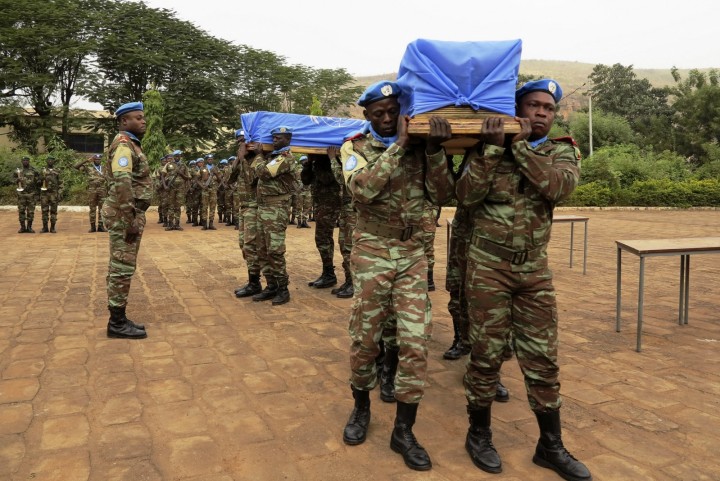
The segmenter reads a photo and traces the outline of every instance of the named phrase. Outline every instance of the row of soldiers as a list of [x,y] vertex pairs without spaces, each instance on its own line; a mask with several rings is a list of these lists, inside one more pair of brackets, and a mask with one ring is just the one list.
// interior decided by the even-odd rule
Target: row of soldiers
[[39,171],[30,164],[30,159],[27,155],[21,158],[22,167],[15,170],[13,176],[18,198],[18,211],[20,227],[17,233],[35,233],[32,227],[37,203],[41,204],[42,220],[43,226],[41,232],[46,233],[56,233],[56,228],[58,204],[63,195],[63,182],[60,170],[55,167],[55,159],[52,155],[46,158],[46,166]]

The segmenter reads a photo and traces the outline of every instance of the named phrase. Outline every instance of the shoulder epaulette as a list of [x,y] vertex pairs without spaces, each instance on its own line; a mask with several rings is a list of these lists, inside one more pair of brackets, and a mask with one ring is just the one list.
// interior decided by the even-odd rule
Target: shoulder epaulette
[[560,142],[569,143],[574,146],[577,147],[578,145],[574,139],[570,136],[565,136],[561,137],[555,138],[549,140]]

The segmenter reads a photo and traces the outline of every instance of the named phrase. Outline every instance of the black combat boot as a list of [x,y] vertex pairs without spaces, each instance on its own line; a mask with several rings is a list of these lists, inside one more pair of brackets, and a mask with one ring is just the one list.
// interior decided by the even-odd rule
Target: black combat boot
[[342,299],[351,298],[354,296],[354,288],[351,276],[348,275],[345,282],[341,288],[336,294],[337,297]]
[[50,233],[56,233],[56,229],[55,228],[56,222],[51,222],[50,227]]
[[92,233],[97,232],[96,225],[95,223],[91,223],[90,225],[90,229],[89,229],[88,233]]
[[560,410],[545,412],[535,412],[538,423],[540,434],[533,461],[537,465],[553,470],[562,478],[569,481],[587,481],[592,480],[591,474],[585,465],[572,456],[564,446],[561,437]]
[[21,221],[20,224],[20,228],[18,231],[18,233],[26,233],[27,231],[27,229],[24,221]]
[[341,291],[348,287],[348,285],[352,285],[352,281],[351,276],[350,276],[346,273],[345,279],[344,283],[337,287],[332,289],[331,292],[332,295],[336,295]]
[[277,279],[278,288],[276,294],[272,300],[272,305],[276,306],[284,304],[290,301],[290,294],[288,288],[289,279]]
[[254,296],[262,291],[262,287],[260,281],[260,275],[256,274],[249,274],[249,280],[246,286],[238,288],[234,291],[236,297],[239,298]]
[[44,220],[42,221],[43,225],[41,232],[42,233],[47,233],[49,232],[48,227],[48,222]]
[[226,221],[225,225],[227,226],[231,226],[234,225],[234,221],[233,220],[232,215],[228,216],[226,216]]
[[112,338],[137,339],[143,339],[147,337],[147,333],[144,329],[140,329],[134,326],[125,316],[125,307],[109,307],[110,313],[110,317],[107,328],[107,337]]
[[299,225],[299,227],[304,228],[310,228],[309,224],[308,226],[307,220],[303,220],[301,225]]
[[495,401],[502,402],[508,402],[510,399],[508,390],[501,382],[499,378],[496,386],[496,390]]
[[432,463],[427,452],[418,442],[413,434],[412,429],[416,419],[418,404],[410,404],[398,401],[397,406],[396,417],[390,445],[392,450],[402,455],[405,463],[408,467],[414,470],[423,471],[432,469]]
[[159,224],[163,224],[165,222],[164,219],[164,215],[160,213],[159,212],[159,217],[157,223]]
[[292,214],[288,223],[290,225],[296,225],[295,216],[296,215]]
[[[471,349],[471,346],[462,340],[461,328],[462,320],[458,313],[451,311],[452,321],[453,322],[454,338],[453,342],[450,348],[443,354],[443,358],[447,360],[456,360],[469,353]],[[457,292],[451,292],[451,298],[453,294],[457,295]]]
[[98,223],[97,232],[106,232],[106,230],[102,221]]
[[309,286],[317,288],[325,288],[330,287],[337,284],[337,278],[334,272],[334,266],[330,265],[331,266],[323,266],[323,271],[320,277],[314,281],[308,284]]
[[181,231],[185,229],[181,226],[180,225],[179,220],[177,220],[174,225],[173,230],[177,230]]
[[469,415],[470,426],[467,434],[465,447],[470,456],[472,461],[476,466],[484,471],[491,473],[498,473],[502,472],[502,462],[492,442],[492,432],[490,428],[491,420],[491,407],[472,407],[468,406],[467,411]]
[[396,402],[395,395],[395,376],[397,371],[399,350],[399,347],[386,347],[385,354],[380,375],[380,397],[382,401],[390,403]]
[[352,387],[352,393],[354,400],[354,408],[347,422],[343,432],[343,440],[346,445],[357,445],[361,444],[365,441],[371,417],[369,391],[359,390]]
[[265,289],[258,293],[252,296],[253,301],[259,302],[260,301],[264,301],[273,299],[276,295],[278,290],[278,286],[273,278],[272,282],[268,278],[268,283]]
[[190,213],[186,211],[186,218],[187,216],[186,224],[191,224],[192,222],[192,220],[191,213]]
[[217,230],[215,226],[214,225],[213,221],[211,220],[208,225],[207,229],[210,230]]
[[436,288],[434,280],[434,274],[433,269],[429,269],[428,272],[427,276],[427,280],[428,292],[436,291],[435,290]]
[[34,233],[36,232],[32,229],[32,225],[33,221],[28,221],[27,224],[26,232],[29,233]]

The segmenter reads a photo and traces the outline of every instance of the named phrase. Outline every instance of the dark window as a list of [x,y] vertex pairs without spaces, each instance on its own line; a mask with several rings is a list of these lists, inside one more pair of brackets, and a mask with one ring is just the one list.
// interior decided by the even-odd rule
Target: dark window
[[103,153],[105,146],[105,140],[103,134],[68,134],[65,140],[67,147],[78,152],[85,153]]

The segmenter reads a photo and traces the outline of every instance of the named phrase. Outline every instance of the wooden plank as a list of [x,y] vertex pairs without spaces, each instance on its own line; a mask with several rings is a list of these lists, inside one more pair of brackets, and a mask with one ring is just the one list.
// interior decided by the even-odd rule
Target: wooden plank
[[452,128],[453,137],[463,137],[477,135],[481,134],[484,121],[490,117],[500,117],[505,119],[504,129],[505,133],[520,133],[520,124],[511,116],[489,111],[475,111],[468,106],[457,107],[451,106],[416,115],[410,122],[408,129],[409,135],[422,136],[427,136],[430,130],[429,121],[430,117],[437,116],[447,119]]
[[[316,147],[298,146],[294,145],[290,147],[293,154],[316,154],[327,155],[327,147]],[[271,152],[274,150],[272,144],[267,144],[263,143],[262,146],[264,152]],[[256,143],[254,142],[250,142],[247,145],[248,152],[254,150]]]

